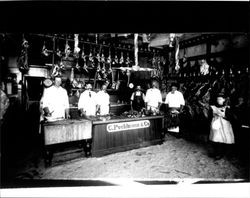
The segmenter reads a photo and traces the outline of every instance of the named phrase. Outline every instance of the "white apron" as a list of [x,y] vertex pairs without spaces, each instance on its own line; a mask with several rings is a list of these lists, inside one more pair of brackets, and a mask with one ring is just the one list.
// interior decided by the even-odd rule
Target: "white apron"
[[214,142],[224,143],[229,144],[233,144],[235,143],[233,131],[231,123],[227,120],[225,118],[225,113],[226,107],[218,108],[215,106],[211,106],[211,107],[213,111],[213,118],[211,123],[209,139],[210,140]]

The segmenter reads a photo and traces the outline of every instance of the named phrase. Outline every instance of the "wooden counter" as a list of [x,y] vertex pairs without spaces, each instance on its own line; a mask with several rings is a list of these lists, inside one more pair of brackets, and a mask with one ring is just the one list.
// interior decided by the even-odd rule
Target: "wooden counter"
[[91,138],[92,128],[92,123],[90,120],[84,119],[80,119],[82,120],[64,120],[52,122],[48,122],[43,124],[44,143],[45,145],[49,145],[61,143],[76,141],[85,139],[89,139]]
[[92,138],[92,147],[91,151],[93,156],[100,156],[117,152],[124,151],[156,144],[163,142],[162,141],[163,117],[164,116],[149,116],[151,117],[131,118],[121,118],[113,119],[106,121],[93,121]]
[[95,156],[95,157],[113,153],[147,146],[157,144],[162,142],[163,116],[149,116],[137,118],[128,118],[121,116],[112,116],[110,120],[102,121],[94,117],[87,119],[73,119],[42,123],[42,132],[44,143],[44,153],[45,165],[51,165],[53,156],[54,145],[57,145],[69,142],[82,142],[86,157]]
[[64,143],[75,142],[82,142],[82,147],[83,145],[82,151],[89,152],[89,151],[87,147],[90,147],[88,142],[87,141],[92,138],[92,121],[85,119],[80,119],[78,120],[74,119],[70,119],[68,120],[63,120],[51,122],[42,123],[42,134],[44,150],[44,154],[45,166],[51,165],[55,146],[60,145]]

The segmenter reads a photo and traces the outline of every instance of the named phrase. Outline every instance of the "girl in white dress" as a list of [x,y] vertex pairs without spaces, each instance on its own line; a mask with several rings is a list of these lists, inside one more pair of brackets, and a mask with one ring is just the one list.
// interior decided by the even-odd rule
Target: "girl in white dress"
[[213,152],[211,156],[216,158],[214,159],[220,159],[224,156],[225,152],[225,148],[229,146],[226,145],[231,145],[235,143],[235,141],[233,129],[231,122],[233,118],[233,115],[230,109],[230,107],[225,105],[225,101],[226,101],[225,97],[223,93],[219,93],[217,96],[216,105],[212,105],[210,111],[211,122],[209,138],[213,145]]

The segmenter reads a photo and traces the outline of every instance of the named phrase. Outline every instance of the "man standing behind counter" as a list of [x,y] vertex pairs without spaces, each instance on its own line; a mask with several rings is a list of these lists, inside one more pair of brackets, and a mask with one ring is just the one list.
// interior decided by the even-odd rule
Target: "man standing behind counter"
[[157,87],[157,83],[158,82],[154,81],[152,83],[152,88],[148,89],[146,93],[145,100],[147,110],[155,111],[159,111],[159,108],[162,102],[162,98],[160,90]]
[[139,112],[145,107],[145,97],[144,93],[143,93],[140,85],[137,85],[136,90],[132,93],[131,97],[130,101],[131,99],[131,109]]
[[78,108],[80,111],[80,115],[83,116],[94,116],[96,115],[97,105],[96,94],[93,90],[92,92],[92,86],[91,84],[87,84],[86,87],[86,89],[80,96],[78,104]]
[[96,97],[97,95],[97,113],[98,111],[100,115],[105,115],[109,114],[110,102],[110,97],[108,93],[107,92],[107,86],[104,84],[101,89],[97,94]]
[[[185,104],[185,101],[183,95],[180,91],[176,90],[178,89],[178,84],[176,83],[172,83],[171,87],[171,91],[167,94],[165,101],[166,106],[167,104],[168,114],[168,131],[170,132],[174,132],[178,133],[180,132],[179,128],[180,124],[180,119],[179,115],[182,111],[183,108]],[[178,137],[180,137],[180,134],[178,134]]]
[[66,118],[67,120],[70,116],[69,115],[69,101],[67,93],[67,91],[63,88],[61,86],[62,81],[61,77],[57,76],[56,76],[54,80],[54,85],[44,90],[44,93],[42,98],[41,101],[42,108],[44,112],[44,116],[48,118],[48,120],[54,120]]

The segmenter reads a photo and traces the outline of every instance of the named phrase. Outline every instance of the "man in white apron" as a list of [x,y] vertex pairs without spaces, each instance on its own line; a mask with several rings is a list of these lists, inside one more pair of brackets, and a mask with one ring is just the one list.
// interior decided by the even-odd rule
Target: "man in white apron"
[[177,90],[178,86],[178,84],[176,83],[172,83],[171,87],[171,91],[167,94],[165,101],[166,106],[167,104],[168,116],[168,121],[167,119],[168,125],[168,131],[178,133],[180,132],[179,127],[180,123],[179,114],[182,110],[184,105],[185,105],[185,101],[183,95],[180,91]]
[[92,86],[91,84],[87,84],[86,86],[86,90],[81,94],[78,103],[78,109],[80,110],[81,116],[96,116],[97,106],[97,101],[96,94],[93,90],[92,92]]
[[54,85],[50,87],[45,89],[41,100],[41,106],[43,110],[43,116],[49,121],[54,121],[62,119],[67,119],[70,117],[69,114],[69,99],[67,93],[67,91],[63,88],[61,86],[62,81],[61,77],[57,76],[54,80]]
[[157,83],[158,82],[154,81],[152,83],[152,88],[148,89],[146,93],[145,99],[146,109],[150,111],[155,112],[159,111],[160,106],[162,102],[162,98],[160,90],[157,87]]
[[108,93],[107,92],[107,87],[106,85],[102,85],[102,89],[98,92],[96,96],[97,98],[97,111],[98,111],[100,115],[105,115],[109,114],[110,104],[110,97]]

